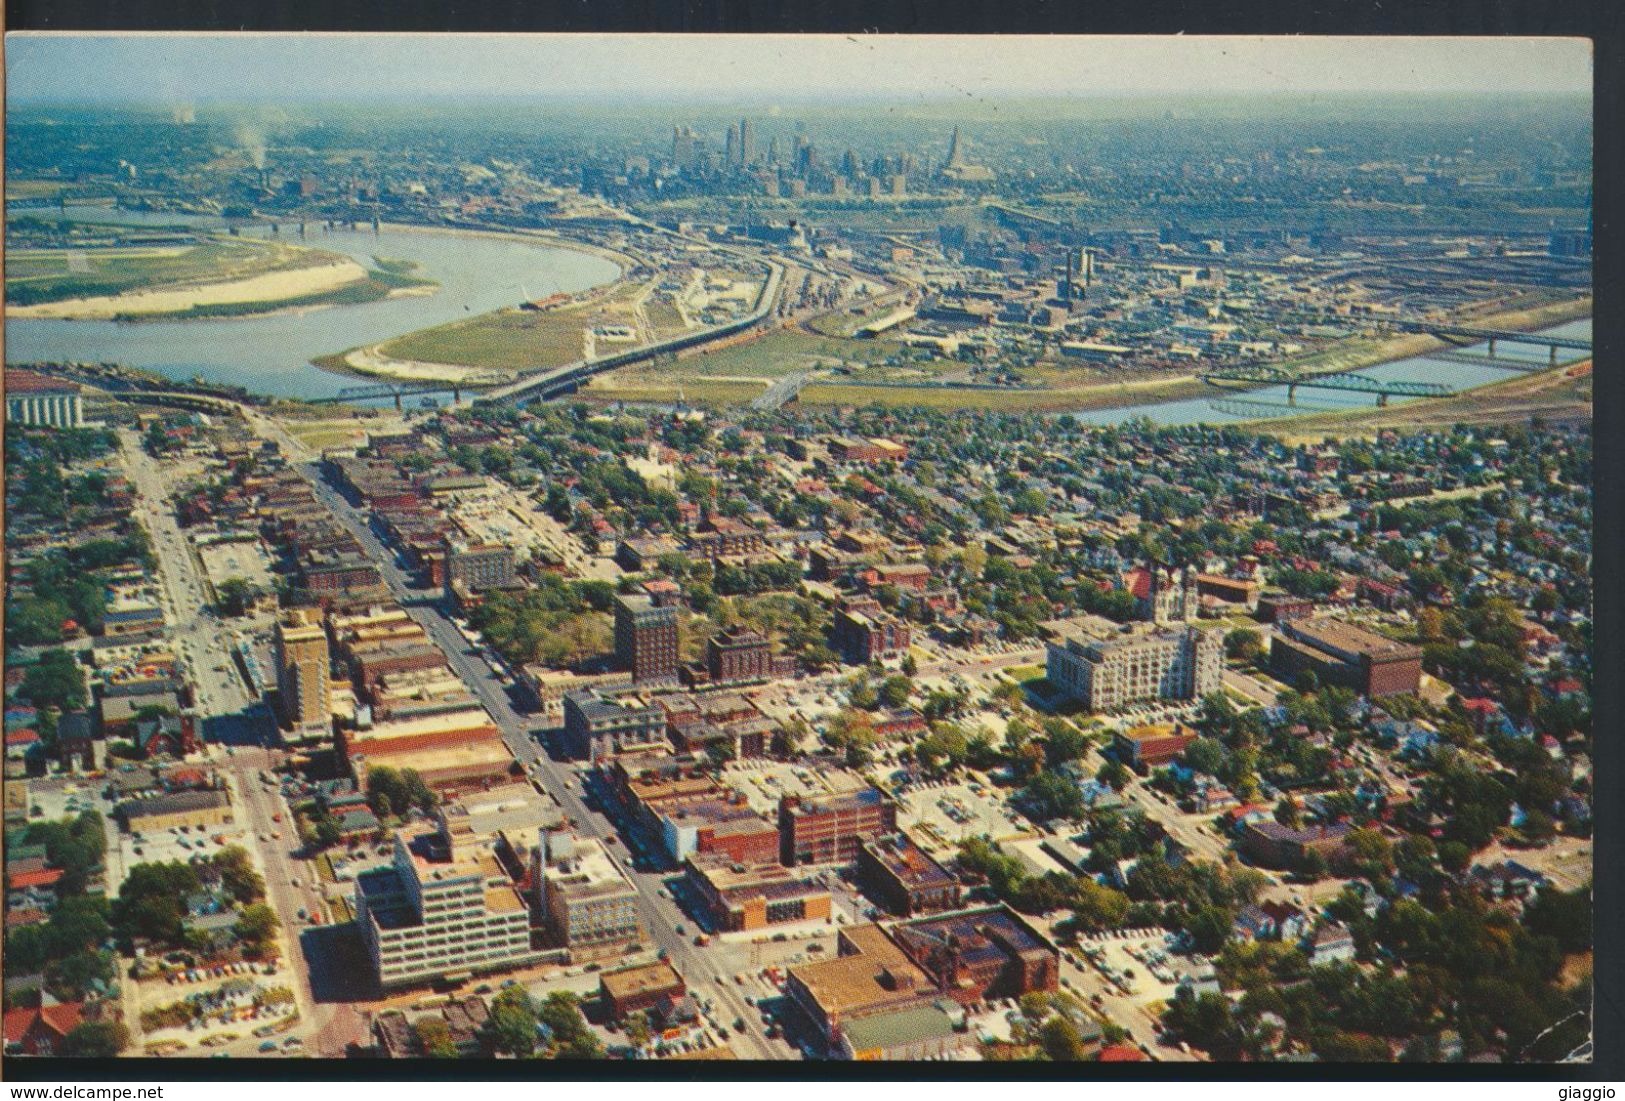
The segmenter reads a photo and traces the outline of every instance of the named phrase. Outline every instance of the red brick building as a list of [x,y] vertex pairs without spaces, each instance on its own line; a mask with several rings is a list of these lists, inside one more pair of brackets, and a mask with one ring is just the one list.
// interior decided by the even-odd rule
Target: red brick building
[[1155,768],[1167,765],[1179,756],[1198,737],[1195,732],[1176,724],[1155,724],[1136,727],[1114,733],[1112,747],[1115,754],[1124,764],[1136,768]]
[[659,605],[647,594],[630,594],[618,597],[615,607],[614,632],[617,660],[620,667],[631,672],[634,683],[652,683],[675,682],[678,676],[679,658],[678,613],[676,607]]
[[67,1035],[84,1020],[82,1006],[76,1002],[33,1008],[16,1008],[5,1012],[3,1022],[4,1041],[7,1052],[39,1056],[49,1056],[59,1052]]
[[600,980],[600,994],[613,1019],[620,1020],[630,1014],[647,1010],[671,1001],[680,1000],[686,992],[686,985],[682,977],[668,961],[661,960],[651,964],[626,968],[604,973]]
[[1279,623],[1311,616],[1316,608],[1313,601],[1283,593],[1264,593],[1259,599],[1256,610],[1259,618],[1266,622]]
[[835,612],[831,636],[833,647],[853,663],[862,664],[905,653],[912,644],[912,630],[908,623],[886,612],[876,599],[850,600]]
[[1015,998],[1034,991],[1056,991],[1060,968],[1058,949],[1009,907],[1000,906],[911,921],[892,927],[889,934],[898,946],[948,996],[965,1005],[1003,998]]
[[857,859],[861,843],[868,838],[896,832],[896,804],[877,789],[870,787],[856,792],[813,798],[786,796],[780,800],[779,811],[780,861],[789,867],[801,864],[853,863]]
[[905,833],[865,840],[860,847],[858,866],[860,882],[870,897],[894,914],[904,917],[955,909],[962,903],[963,890],[955,876],[916,845]]
[[1420,680],[1422,651],[1419,647],[1391,639],[1342,620],[1327,618],[1282,623],[1271,645],[1271,671],[1280,677],[1289,679],[1304,671],[1313,671],[1322,683],[1342,685],[1370,698],[1417,692]]
[[708,640],[706,662],[711,683],[719,685],[766,680],[772,676],[773,665],[769,640],[758,631],[738,626],[726,628]]

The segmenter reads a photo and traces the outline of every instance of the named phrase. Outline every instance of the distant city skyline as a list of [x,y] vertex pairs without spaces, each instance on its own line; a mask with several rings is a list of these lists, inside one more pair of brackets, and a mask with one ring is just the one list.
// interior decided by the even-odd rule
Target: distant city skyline
[[929,103],[1061,97],[1413,94],[1430,95],[1589,94],[1592,66],[1590,41],[1571,38],[1142,37],[961,36],[251,35],[158,34],[112,35],[24,33],[7,36],[7,92],[11,103],[240,103],[439,98],[542,98],[582,100],[788,103],[811,100],[876,100]]

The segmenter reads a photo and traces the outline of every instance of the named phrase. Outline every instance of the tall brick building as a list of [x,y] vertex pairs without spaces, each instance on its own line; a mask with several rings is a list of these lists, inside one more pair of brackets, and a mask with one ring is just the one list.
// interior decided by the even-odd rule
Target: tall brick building
[[330,720],[329,689],[329,652],[327,636],[323,628],[321,609],[300,608],[291,610],[275,629],[274,646],[279,704],[285,723],[296,729],[325,727]]
[[620,667],[631,672],[634,683],[676,682],[679,665],[678,610],[675,606],[660,606],[647,594],[619,595],[615,607],[614,633],[617,659]]
[[513,548],[499,545],[470,543],[464,540],[448,538],[444,543],[445,566],[445,580],[447,585],[460,583],[473,592],[512,587],[515,582],[515,557]]

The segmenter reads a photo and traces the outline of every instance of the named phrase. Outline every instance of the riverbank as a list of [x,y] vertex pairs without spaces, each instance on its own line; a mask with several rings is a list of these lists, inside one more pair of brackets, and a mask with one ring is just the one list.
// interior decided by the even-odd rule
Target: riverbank
[[[637,258],[616,250],[539,231],[502,232],[493,230],[386,223],[390,231],[483,238],[549,249],[572,251],[602,259],[614,265],[617,273],[610,280],[577,293],[578,301],[557,311],[533,312],[509,308],[492,311],[464,320],[396,335],[385,341],[312,358],[311,365],[331,373],[384,381],[409,382],[437,381],[460,382],[477,388],[504,384],[526,370],[545,369],[583,356],[579,331],[571,332],[567,341],[535,338],[531,333],[521,343],[528,349],[552,353],[543,361],[509,361],[500,355],[490,357],[497,365],[486,362],[455,362],[450,358],[428,358],[405,351],[419,345],[434,349],[436,334],[463,332],[507,318],[506,327],[533,328],[552,324],[559,314],[576,314],[599,303],[623,284],[627,272],[641,263]],[[475,341],[477,351],[487,351],[488,341]]]
[[379,381],[408,383],[429,381],[466,384],[472,387],[492,387],[513,381],[513,374],[441,363],[400,359],[382,353],[382,343],[314,359],[312,365],[330,373]]
[[[1067,384],[1075,369],[1040,368],[1032,373],[1050,384],[1032,387],[1000,387],[871,382],[818,373],[801,390],[796,401],[803,405],[829,407],[920,407],[944,410],[965,409],[1012,413],[1098,413],[1157,404],[1227,397],[1244,398],[1253,386],[1215,387],[1193,372],[1161,375],[1141,373],[1125,379],[1103,370],[1090,380]],[[772,335],[721,354],[729,356],[724,371],[709,360],[703,369],[685,370],[683,362],[658,370],[639,365],[596,378],[584,392],[599,400],[672,401],[680,391],[697,403],[725,404],[738,394],[748,400],[761,391],[746,393],[738,384],[759,377],[764,388],[776,377],[809,367],[792,356],[767,354]],[[1292,375],[1339,373],[1367,369],[1457,347],[1440,338],[1414,332],[1352,337],[1334,346],[1269,365]],[[1476,327],[1535,330],[1591,315],[1592,299],[1586,297],[1522,309],[1474,316],[1469,324]],[[751,370],[753,349],[771,363],[758,376]],[[704,384],[724,374],[737,383],[732,387],[712,388]]]
[[1373,438],[1382,431],[1413,432],[1444,428],[1457,424],[1486,425],[1525,423],[1536,417],[1547,423],[1590,423],[1593,411],[1590,359],[1471,388],[1444,399],[1407,402],[1380,408],[1370,407],[1243,422],[1246,429],[1276,436],[1290,446],[1316,443],[1328,436],[1343,438]]
[[139,319],[194,314],[198,311],[258,304],[274,309],[285,303],[328,294],[369,279],[367,269],[350,258],[334,258],[323,262],[287,270],[267,272],[249,277],[181,287],[147,289],[6,308],[6,315],[18,319],[91,320]]

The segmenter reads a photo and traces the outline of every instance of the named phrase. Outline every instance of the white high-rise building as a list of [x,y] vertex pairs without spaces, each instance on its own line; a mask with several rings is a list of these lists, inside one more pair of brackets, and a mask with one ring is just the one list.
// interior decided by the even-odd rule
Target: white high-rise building
[[442,979],[455,979],[479,973],[515,968],[537,962],[543,953],[531,947],[530,914],[516,886],[493,852],[484,848],[446,851],[441,837],[432,826],[396,836],[393,864],[362,873],[357,879],[355,898],[356,921],[380,987],[385,990]]
[[1151,623],[1121,626],[1096,617],[1082,617],[1063,628],[1061,641],[1048,642],[1046,675],[1050,684],[1092,711],[1110,711],[1145,699],[1195,700],[1220,688],[1224,647],[1218,632],[1189,627],[1161,628]]

